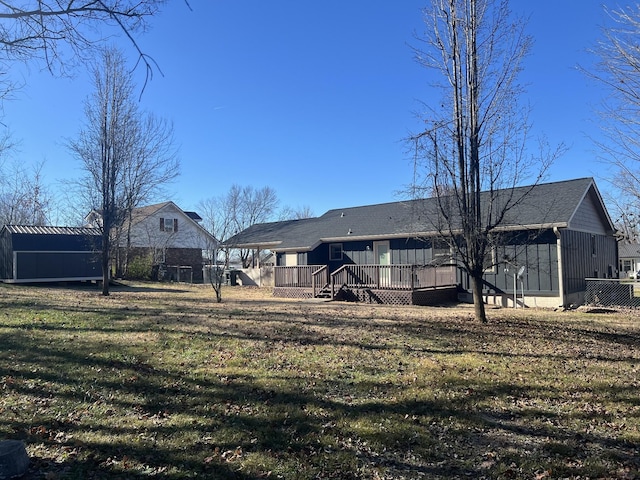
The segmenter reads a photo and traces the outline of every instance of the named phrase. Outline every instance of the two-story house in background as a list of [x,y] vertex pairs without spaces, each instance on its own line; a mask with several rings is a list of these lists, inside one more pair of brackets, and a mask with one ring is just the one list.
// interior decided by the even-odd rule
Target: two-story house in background
[[[152,278],[156,280],[179,281],[202,283],[204,279],[203,273],[204,259],[203,252],[212,251],[217,241],[201,224],[202,218],[194,212],[185,212],[171,201],[133,209],[130,220],[126,220],[114,237],[117,248],[113,262],[118,273],[122,273],[125,265],[130,265],[137,261],[147,262],[152,270]],[[94,213],[87,219],[94,224],[99,220],[99,214]]]
[[151,259],[153,268],[153,278],[160,280],[185,281],[195,283],[203,283],[203,251],[211,251],[217,240],[201,225],[202,218],[194,212],[185,212],[173,202],[169,201],[135,209],[132,213],[131,222],[125,222],[118,243],[119,256],[123,258],[126,254],[129,262],[133,258],[142,256]]

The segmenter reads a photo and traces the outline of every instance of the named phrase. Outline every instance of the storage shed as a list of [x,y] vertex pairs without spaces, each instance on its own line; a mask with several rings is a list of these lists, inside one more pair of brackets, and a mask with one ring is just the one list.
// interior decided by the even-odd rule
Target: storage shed
[[82,227],[26,226],[12,225],[4,225],[0,231],[0,281],[8,283],[48,282],[65,281],[85,281],[102,280],[101,255],[101,235],[99,229]]

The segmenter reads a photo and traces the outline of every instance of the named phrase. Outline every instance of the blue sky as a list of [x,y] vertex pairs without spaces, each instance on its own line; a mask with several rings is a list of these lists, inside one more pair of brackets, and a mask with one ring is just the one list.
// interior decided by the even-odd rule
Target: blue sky
[[[318,3],[299,0],[190,0],[191,12],[181,0],[172,0],[160,17],[154,18],[151,31],[138,39],[141,47],[157,61],[164,75],[156,74],[142,96],[141,107],[173,122],[182,165],[182,176],[170,187],[170,199],[186,210],[195,210],[199,201],[226,193],[232,184],[273,187],[282,204],[294,208],[309,206],[317,216],[333,208],[395,201],[404,198],[401,193],[412,180],[412,166],[403,138],[419,127],[414,114],[422,103],[439,99],[428,83],[427,72],[414,62],[410,45],[418,45],[413,35],[423,28],[420,10],[429,0],[326,0]],[[534,2],[512,1],[513,12],[530,17],[527,31],[536,41],[520,80],[528,85],[525,100],[531,104],[535,133],[546,135],[552,144],[564,142],[570,149],[551,169],[548,181],[594,175],[602,192],[609,190],[590,137],[599,136],[594,109],[604,92],[576,69],[577,63],[588,67],[592,60],[585,51],[595,43],[606,20],[600,0],[538,0]],[[4,108],[4,123],[22,144],[15,157],[25,164],[45,161],[44,174],[54,193],[62,190],[59,181],[76,176],[79,165],[64,147],[64,139],[76,136],[83,122],[83,101],[92,90],[88,75],[80,69],[74,78],[55,78],[33,65],[14,69],[12,74],[23,77],[27,85]]]

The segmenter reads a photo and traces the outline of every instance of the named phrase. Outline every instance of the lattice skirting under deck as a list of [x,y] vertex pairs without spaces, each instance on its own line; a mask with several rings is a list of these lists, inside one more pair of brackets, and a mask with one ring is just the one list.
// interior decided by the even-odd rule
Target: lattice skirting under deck
[[[378,304],[397,305],[418,305],[429,306],[438,305],[457,301],[457,287],[444,287],[446,288],[424,289],[411,291],[409,290],[386,290],[364,289],[342,289],[335,300]],[[273,293],[274,297],[285,298],[313,298],[313,291],[309,288],[283,287],[275,287]]]
[[410,291],[408,290],[385,290],[363,289],[351,289],[342,291],[338,299],[348,301],[393,305],[421,305],[425,306],[443,304],[457,301],[457,287],[451,287],[449,288],[427,289]]
[[313,290],[310,288],[288,287],[275,287],[273,291],[273,296],[281,298],[313,298]]

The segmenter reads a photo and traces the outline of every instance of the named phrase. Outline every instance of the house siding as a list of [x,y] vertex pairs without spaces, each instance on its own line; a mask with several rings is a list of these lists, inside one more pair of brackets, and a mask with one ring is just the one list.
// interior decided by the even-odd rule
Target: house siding
[[[511,233],[503,238],[503,244],[497,247],[493,253],[495,265],[484,274],[484,294],[489,295],[511,295],[514,290],[514,274],[524,265],[525,271],[517,281],[517,292],[529,296],[559,297],[561,288],[559,262],[562,257],[563,286],[565,294],[574,294],[585,291],[586,285],[585,278],[615,276],[618,263],[616,238],[609,235],[567,230],[561,230],[560,244],[562,249],[560,257],[558,249],[558,237],[553,229],[539,231]],[[433,261],[433,249],[429,239],[405,239],[390,239],[391,263],[396,265],[403,264],[425,265]],[[343,242],[343,261],[329,262],[329,270],[333,272],[344,264],[375,264],[373,241]],[[329,244],[322,244],[312,251],[298,254],[299,265],[315,265],[326,264],[329,253]],[[470,278],[462,269],[458,269],[458,283],[463,290],[470,291]]]
[[[521,277],[516,279],[518,292],[524,291],[525,295],[536,294],[550,296],[559,295],[559,280],[557,238],[552,230],[543,230],[539,232],[519,232],[504,237],[501,245],[497,246],[493,254],[494,265],[484,273],[484,294],[501,294],[514,292],[514,276],[522,267],[526,267]],[[458,273],[462,288],[471,291],[470,276],[460,269]]]
[[407,238],[409,239],[394,239],[390,241],[391,259],[391,264],[404,264],[425,265],[430,263],[433,258],[431,243],[429,240],[423,239]]
[[[168,248],[164,250],[164,261],[162,264],[165,268],[168,267],[190,267],[192,271],[191,281],[194,283],[204,283],[202,249],[176,248]],[[153,258],[153,249],[140,247],[130,249],[129,263],[135,258],[148,257]],[[174,274],[170,273],[164,276],[169,280],[177,280]],[[121,255],[124,255],[124,249],[121,249]]]
[[[355,241],[351,242],[342,242],[342,260],[327,261],[329,257],[329,243],[323,243],[310,252],[298,253],[298,265],[323,265],[328,263],[330,271],[334,271],[341,266],[347,264],[369,265],[377,263],[374,250],[373,241]],[[424,265],[429,264],[432,259],[431,243],[427,240],[408,238],[390,240],[391,264],[396,265]],[[283,254],[277,254],[278,265],[283,265]]]
[[[143,218],[135,219],[131,231],[131,247],[170,248],[194,248],[205,249],[210,246],[210,241],[207,237],[207,233],[198,228],[188,216],[171,204]],[[166,231],[162,219],[170,219],[174,222],[171,231]],[[126,247],[126,235],[124,231],[119,243],[120,247]]]
[[601,209],[597,207],[599,202],[594,198],[596,194],[591,189],[582,202],[578,207],[571,221],[570,229],[602,235],[606,235],[605,223],[601,217]]
[[[557,238],[552,229],[534,233],[528,232],[508,235],[504,239],[505,245],[498,246],[494,253],[496,265],[485,273],[485,293],[494,293],[513,292],[513,276],[520,266],[526,266],[525,274],[518,281],[518,290],[521,292],[523,280],[525,294],[540,293],[547,295],[557,295],[559,291],[559,276]],[[401,238],[389,240],[392,265],[430,265],[434,258],[431,239],[413,238]],[[343,242],[343,260],[328,262],[330,273],[347,264],[377,264],[372,241]],[[322,244],[310,252],[298,253],[298,265],[325,265],[329,256],[329,244]],[[470,290],[470,279],[466,273],[458,269],[458,281],[463,289]],[[510,271],[505,272],[505,258],[510,259],[511,264]],[[283,254],[277,254],[278,265],[283,265]]]
[[563,281],[566,294],[586,291],[586,278],[610,278],[615,277],[615,269],[618,264],[617,251],[617,243],[614,237],[570,230],[560,230],[560,240],[562,249],[563,273]]

